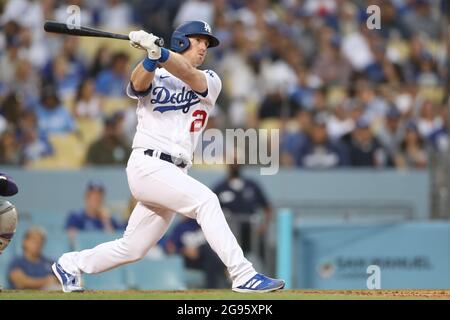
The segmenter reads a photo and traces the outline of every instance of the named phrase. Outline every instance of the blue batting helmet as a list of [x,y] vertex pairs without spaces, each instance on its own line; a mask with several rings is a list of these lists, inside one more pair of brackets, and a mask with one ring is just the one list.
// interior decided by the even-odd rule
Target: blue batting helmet
[[195,35],[206,35],[209,39],[209,47],[214,47],[219,45],[219,41],[211,32],[211,27],[206,22],[200,21],[187,21],[176,28],[172,35],[171,40],[171,50],[180,53],[188,49],[190,44],[188,37]]

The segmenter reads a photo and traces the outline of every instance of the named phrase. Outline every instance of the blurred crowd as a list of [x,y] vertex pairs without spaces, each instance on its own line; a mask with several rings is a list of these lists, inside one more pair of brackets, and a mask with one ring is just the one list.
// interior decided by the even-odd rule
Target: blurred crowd
[[[152,1],[84,0],[54,1],[10,0],[0,2],[0,164],[43,167],[126,164],[136,123],[135,104],[124,95],[130,72],[144,55],[124,42],[112,40],[105,45],[101,40],[46,34],[42,27],[45,20],[67,21],[76,4],[81,10],[81,24],[124,33],[135,30],[143,29],[163,37],[168,44],[173,29],[184,20],[204,20],[210,24],[222,45],[211,50],[203,67],[214,69],[222,77],[223,87],[212,123],[220,128],[276,128],[281,130],[281,165],[304,168],[369,167],[426,168],[432,153],[449,151],[449,109],[450,105],[448,75],[448,24],[449,10],[445,0],[282,0],[278,1],[258,0],[156,0]],[[366,10],[369,5],[378,5],[380,9],[380,29],[369,29],[367,23],[370,14]]]

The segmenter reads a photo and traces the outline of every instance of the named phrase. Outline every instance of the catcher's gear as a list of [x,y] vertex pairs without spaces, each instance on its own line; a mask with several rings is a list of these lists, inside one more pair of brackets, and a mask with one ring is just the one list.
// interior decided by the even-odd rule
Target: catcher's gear
[[176,28],[172,35],[171,40],[171,45],[170,49],[175,52],[181,53],[189,48],[190,44],[188,37],[196,35],[206,35],[209,39],[209,47],[215,47],[219,45],[219,40],[213,35],[211,31],[211,27],[206,22],[200,21],[187,21]]
[[8,201],[4,200],[0,200],[0,255],[4,251],[11,241],[15,233],[18,220],[17,212],[15,206]]

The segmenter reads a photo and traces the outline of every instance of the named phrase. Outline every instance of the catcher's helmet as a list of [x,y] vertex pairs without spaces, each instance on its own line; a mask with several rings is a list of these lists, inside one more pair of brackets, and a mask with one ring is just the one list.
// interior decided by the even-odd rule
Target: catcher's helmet
[[188,36],[199,35],[206,35],[209,39],[209,47],[214,47],[219,45],[219,41],[211,32],[211,27],[206,22],[200,21],[187,21],[176,28],[172,35],[171,40],[171,50],[180,53],[188,49],[190,44]]
[[16,209],[14,205],[9,202],[4,200],[0,200],[0,256],[11,241],[16,231],[16,227],[18,219]]

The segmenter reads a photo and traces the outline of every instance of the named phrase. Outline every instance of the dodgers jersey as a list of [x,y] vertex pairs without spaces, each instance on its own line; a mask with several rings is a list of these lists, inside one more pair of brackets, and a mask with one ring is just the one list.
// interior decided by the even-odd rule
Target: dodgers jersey
[[207,91],[202,94],[195,92],[184,82],[173,75],[163,68],[157,68],[151,86],[146,92],[140,93],[133,90],[129,83],[127,89],[127,96],[138,100],[137,112],[138,123],[132,146],[134,148],[155,149],[173,156],[178,157],[191,164],[194,151],[201,133],[205,127],[210,111],[214,106],[222,86],[221,80],[215,72],[210,70],[203,70],[207,81]]

